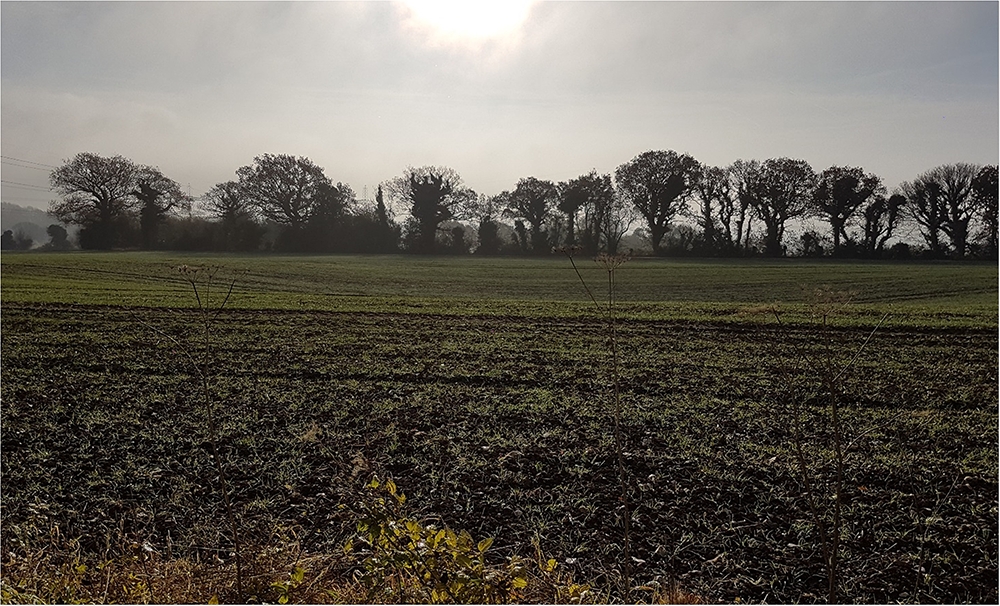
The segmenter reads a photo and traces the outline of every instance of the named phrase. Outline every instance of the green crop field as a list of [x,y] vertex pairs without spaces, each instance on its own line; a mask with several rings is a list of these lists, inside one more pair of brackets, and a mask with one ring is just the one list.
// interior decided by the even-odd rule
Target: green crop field
[[[203,394],[186,355],[203,351],[197,301],[177,266],[220,265],[207,305],[217,304],[236,280],[226,308],[212,319],[210,389],[218,404],[219,446],[240,526],[250,546],[265,547],[292,533],[309,553],[338,551],[355,529],[347,509],[372,471],[395,479],[415,513],[493,541],[495,557],[534,554],[533,544],[607,599],[621,599],[622,509],[614,443],[609,338],[603,315],[590,301],[567,258],[503,259],[383,256],[217,256],[145,253],[4,254],[0,262],[2,354],[2,514],[4,559],[55,525],[88,553],[103,554],[112,541],[147,543],[163,555],[204,560],[229,552],[230,541],[207,434]],[[814,365],[828,359],[845,367],[839,398],[846,448],[838,599],[847,602],[996,603],[998,596],[998,271],[996,265],[763,260],[731,261],[634,259],[618,269],[617,341],[620,358],[623,445],[631,513],[632,572],[636,586],[676,582],[706,601],[811,602],[826,599],[826,575],[794,449],[795,411],[801,407],[804,446],[817,490],[828,495],[834,480],[827,401]],[[833,309],[823,327],[815,290],[850,291],[851,304]],[[575,260],[600,302],[606,298],[606,273],[590,260]]]

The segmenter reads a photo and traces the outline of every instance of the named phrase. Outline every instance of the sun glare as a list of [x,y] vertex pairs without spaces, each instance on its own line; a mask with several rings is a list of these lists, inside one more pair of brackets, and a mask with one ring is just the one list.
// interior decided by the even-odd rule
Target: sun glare
[[481,1],[459,0],[411,0],[406,3],[414,19],[424,25],[432,27],[439,35],[452,38],[483,39],[499,36],[514,30],[524,22],[527,17],[532,2],[520,0],[495,0]]

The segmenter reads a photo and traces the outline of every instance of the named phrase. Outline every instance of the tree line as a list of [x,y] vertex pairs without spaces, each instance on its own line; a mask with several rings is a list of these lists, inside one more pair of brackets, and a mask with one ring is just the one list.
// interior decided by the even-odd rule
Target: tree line
[[[379,185],[373,201],[361,200],[347,184],[333,182],[309,157],[263,154],[236,171],[236,178],[217,184],[196,201],[156,167],[137,164],[124,157],[81,153],[52,171],[49,182],[61,198],[51,203],[50,214],[66,225],[78,225],[81,249],[141,248],[185,250],[450,254],[546,254],[556,246],[578,246],[588,253],[618,252],[630,228],[654,255],[741,256],[822,256],[873,258],[899,257],[917,253],[928,258],[995,258],[997,254],[997,166],[961,163],[936,166],[889,193],[879,177],[858,167],[833,166],[817,173],[804,159],[738,160],[725,167],[704,165],[689,155],[671,151],[646,151],[617,167],[613,175],[593,171],[562,183],[523,177],[511,189],[490,196],[470,189],[453,169],[439,166],[409,167],[402,174]],[[923,242],[887,245],[905,229],[915,229]],[[785,233],[793,221],[809,227],[792,243]]]

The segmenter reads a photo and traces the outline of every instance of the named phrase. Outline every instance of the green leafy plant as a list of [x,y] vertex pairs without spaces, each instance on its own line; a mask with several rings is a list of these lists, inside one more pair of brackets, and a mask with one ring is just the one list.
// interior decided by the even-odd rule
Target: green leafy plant
[[[383,602],[469,603],[503,603],[525,600],[531,578],[529,561],[514,555],[503,564],[493,565],[487,562],[487,554],[493,543],[492,537],[476,542],[467,531],[456,532],[446,526],[441,528],[407,516],[405,510],[406,497],[391,479],[383,481],[374,476],[366,486],[366,496],[359,504],[358,538],[350,540],[344,548],[347,553],[358,552],[365,555],[360,581],[367,589],[367,600]],[[575,584],[555,575],[558,564],[554,559],[544,560],[536,545],[536,551],[539,577],[553,590],[551,596],[577,604],[589,595],[589,587]]]
[[287,579],[275,582],[269,586],[278,594],[278,604],[286,604],[289,602],[292,592],[302,584],[305,574],[305,569],[297,565],[293,571],[289,572]]

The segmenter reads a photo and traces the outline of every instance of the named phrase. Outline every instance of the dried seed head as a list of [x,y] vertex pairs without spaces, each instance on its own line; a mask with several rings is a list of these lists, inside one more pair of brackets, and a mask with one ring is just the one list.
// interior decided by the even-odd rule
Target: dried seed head
[[612,271],[626,262],[630,259],[630,254],[621,254],[609,255],[605,253],[601,253],[594,259],[596,263],[603,267],[607,271]]
[[582,251],[582,247],[578,245],[571,245],[573,246],[555,247],[552,248],[552,254],[559,253],[565,254],[568,257],[572,258],[576,254]]

